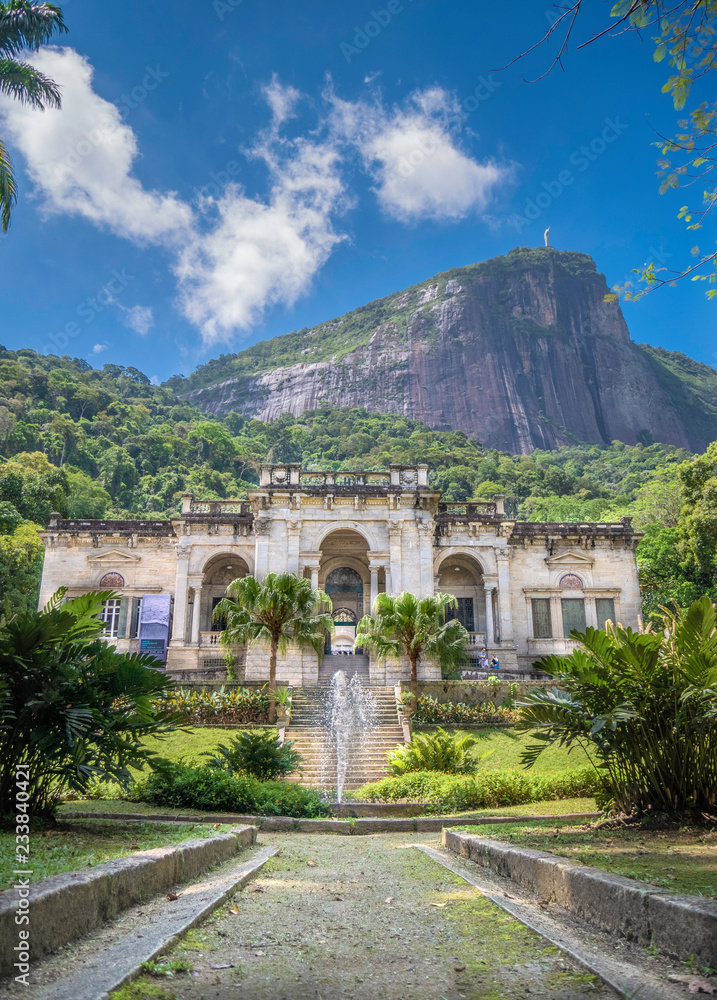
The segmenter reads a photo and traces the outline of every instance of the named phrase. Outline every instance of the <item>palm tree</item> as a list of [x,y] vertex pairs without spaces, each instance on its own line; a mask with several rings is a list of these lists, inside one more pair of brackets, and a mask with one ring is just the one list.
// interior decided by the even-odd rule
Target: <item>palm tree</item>
[[[59,109],[61,105],[60,91],[57,84],[29,64],[18,59],[18,55],[24,50],[36,51],[56,34],[67,32],[61,8],[49,3],[38,3],[31,0],[11,0],[0,3],[0,92],[40,110],[50,107]],[[7,232],[12,209],[17,201],[17,186],[8,152],[0,137],[0,222],[3,232]]]
[[457,619],[446,620],[446,609],[457,606],[457,600],[450,595],[440,593],[420,599],[407,591],[395,597],[380,593],[374,604],[374,616],[364,616],[358,624],[355,645],[371,648],[380,660],[403,655],[408,657],[411,669],[411,688],[414,713],[417,707],[418,687],[418,664],[424,656],[437,657],[444,668],[466,662],[466,649],[470,640],[469,634]]
[[214,619],[227,622],[220,641],[228,648],[249,643],[268,642],[270,647],[269,674],[269,722],[275,722],[277,653],[286,651],[292,643],[302,648],[313,648],[319,656],[325,644],[326,631],[333,632],[332,616],[325,610],[331,608],[330,598],[322,591],[313,589],[310,581],[290,573],[270,574],[261,582],[250,576],[233,581],[227,589],[228,596],[219,602],[214,612]]

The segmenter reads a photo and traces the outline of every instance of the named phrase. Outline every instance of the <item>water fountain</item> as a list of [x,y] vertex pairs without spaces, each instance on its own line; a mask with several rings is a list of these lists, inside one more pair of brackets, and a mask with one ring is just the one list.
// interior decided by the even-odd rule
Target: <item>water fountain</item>
[[324,703],[324,722],[328,737],[328,752],[324,761],[327,783],[334,784],[328,772],[334,751],[336,755],[336,784],[337,802],[342,803],[343,790],[351,761],[364,747],[367,739],[376,726],[376,706],[371,692],[363,688],[359,677],[356,673],[349,682],[344,671],[338,670],[332,677],[327,697]]

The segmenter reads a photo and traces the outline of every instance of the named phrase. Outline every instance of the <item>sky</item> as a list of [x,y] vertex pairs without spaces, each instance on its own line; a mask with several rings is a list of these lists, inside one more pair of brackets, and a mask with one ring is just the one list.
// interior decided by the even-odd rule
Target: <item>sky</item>
[[[555,248],[590,253],[611,286],[632,279],[631,269],[648,262],[680,269],[696,239],[676,217],[685,192],[658,193],[656,136],[674,133],[677,116],[661,89],[668,67],[654,63],[652,39],[626,35],[569,51],[560,69],[533,83],[550,65],[554,45],[502,70],[514,57],[538,40],[556,17],[546,0],[516,0],[495,6],[468,0],[302,0],[123,0],[122,5],[70,0],[62,5],[70,32],[30,60],[63,87],[63,110],[37,112],[0,97],[0,131],[18,169],[20,197],[8,234],[0,239],[0,344],[139,368],[157,382],[269,337],[315,325],[446,270],[506,253],[515,246],[541,246],[547,225]],[[700,283],[684,282],[622,307],[633,339],[685,353],[716,367],[715,312]],[[607,26],[611,4],[593,0],[576,29],[576,42]]]

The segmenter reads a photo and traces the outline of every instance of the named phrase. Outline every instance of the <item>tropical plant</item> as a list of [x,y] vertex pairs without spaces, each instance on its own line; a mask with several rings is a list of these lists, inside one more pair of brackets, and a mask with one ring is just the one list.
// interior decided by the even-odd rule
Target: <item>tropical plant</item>
[[326,632],[333,632],[332,616],[323,609],[331,609],[331,599],[322,591],[313,589],[310,581],[289,573],[278,574],[270,573],[261,582],[250,576],[233,581],[227,589],[228,596],[218,603],[214,611],[214,619],[227,622],[220,640],[229,649],[235,646],[259,642],[269,643],[269,722],[275,722],[277,653],[286,651],[292,644],[302,648],[313,648],[319,656],[324,648]]
[[489,723],[500,723],[510,726],[517,718],[517,713],[511,703],[507,702],[497,707],[494,702],[486,702],[476,705],[470,705],[466,703],[439,702],[437,698],[429,696],[419,696],[413,722],[434,725],[470,725],[474,726]]
[[311,817],[330,815],[331,805],[323,801],[319,790],[294,783],[276,781],[262,782],[247,774],[235,774],[226,769],[209,766],[194,766],[162,760],[158,761],[152,772],[137,783],[135,790],[138,800],[162,806],[276,816]]
[[264,724],[268,721],[269,700],[264,688],[251,690],[246,688],[226,690],[223,684],[218,691],[209,692],[204,688],[200,691],[179,688],[170,692],[166,699],[169,707],[183,716],[185,720],[194,724],[228,724],[241,725]]
[[[55,83],[28,63],[16,58],[25,50],[35,51],[51,40],[53,36],[68,31],[60,8],[50,3],[38,3],[31,0],[11,0],[0,3],[0,92],[38,110],[61,107],[60,91]],[[12,210],[17,200],[17,186],[11,161],[6,147],[0,138],[0,222],[3,232],[7,232]]]
[[293,699],[290,688],[286,687],[278,687],[275,694],[276,702],[283,710],[284,714],[287,719],[291,719],[292,705]]
[[439,726],[436,732],[428,734],[424,733],[418,734],[414,733],[410,743],[396,746],[394,750],[388,752],[387,757],[389,772],[393,775],[400,775],[413,771],[436,771],[453,774],[465,774],[474,772],[479,767],[479,761],[471,752],[477,744],[477,739],[468,734],[450,733]]
[[564,690],[539,690],[526,695],[517,729],[531,732],[538,741],[525,749],[522,760],[530,767],[545,748],[555,743],[567,747],[582,746],[595,761],[607,791],[621,811],[714,809],[717,793],[717,634],[715,606],[704,596],[692,604],[687,612],[663,612],[661,630],[638,632],[610,625],[604,632],[593,628],[570,634],[583,645],[565,658],[552,656],[540,662],[539,667],[559,680]]
[[227,769],[234,773],[244,773],[263,781],[277,780],[296,770],[303,759],[290,742],[280,743],[275,729],[266,730],[258,729],[239,733],[229,745],[218,745],[213,753],[207,755],[212,766]]
[[364,616],[358,624],[355,645],[373,650],[380,660],[405,655],[409,661],[411,673],[411,692],[415,711],[418,695],[418,665],[422,658],[435,657],[440,661],[442,668],[447,669],[467,661],[466,650],[471,638],[464,627],[457,619],[446,620],[446,609],[457,607],[455,597],[440,593],[420,599],[406,591],[396,597],[384,593],[377,596],[373,609],[373,616]]
[[52,815],[58,798],[66,788],[82,791],[94,778],[109,779],[126,786],[130,779],[129,767],[140,770],[153,755],[144,742],[149,735],[161,737],[174,730],[178,719],[160,700],[171,684],[151,656],[119,653],[100,638],[103,626],[100,616],[103,602],[117,596],[111,592],[96,592],[62,603],[66,592],[60,589],[42,611],[25,611],[0,624],[0,815],[15,815],[16,772],[21,765],[27,768],[26,800],[30,816]]

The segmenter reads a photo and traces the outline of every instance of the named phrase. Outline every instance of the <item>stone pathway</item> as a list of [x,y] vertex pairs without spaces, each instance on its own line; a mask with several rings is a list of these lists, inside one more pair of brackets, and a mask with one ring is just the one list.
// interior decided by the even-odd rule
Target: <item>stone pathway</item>
[[211,1000],[239,996],[257,1000],[479,1000],[577,1000],[582,997],[614,998],[614,992],[566,958],[559,950],[486,899],[478,890],[409,845],[417,840],[438,847],[437,835],[400,834],[357,838],[297,835],[264,835],[261,840],[278,844],[280,851],[250,884],[194,931],[165,958],[194,971],[174,973],[171,979],[147,978],[122,988],[121,999],[154,997],[166,1000]]

